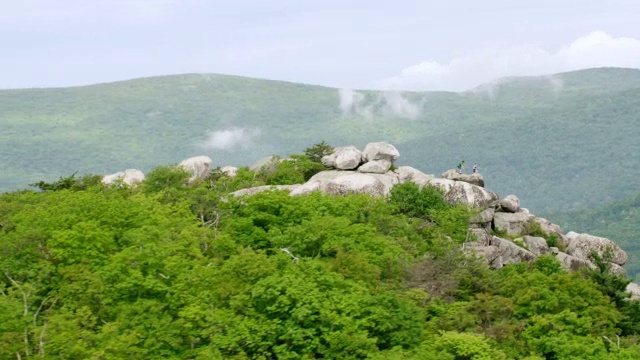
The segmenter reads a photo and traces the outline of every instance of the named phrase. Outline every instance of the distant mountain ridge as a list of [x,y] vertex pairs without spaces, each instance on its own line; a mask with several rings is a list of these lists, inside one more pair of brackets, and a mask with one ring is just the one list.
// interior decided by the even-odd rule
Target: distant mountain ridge
[[341,91],[326,87],[214,74],[172,75],[69,88],[0,90],[0,152],[0,191],[22,188],[38,180],[49,180],[78,171],[82,173],[108,173],[136,165],[147,171],[153,164],[171,163],[196,154],[211,155],[215,166],[246,164],[270,154],[287,154],[324,139],[334,145],[353,144],[360,146],[374,138],[395,143],[404,155],[398,163],[418,164],[422,170],[438,174],[464,158],[469,163],[477,162],[486,178],[500,194],[518,193],[525,206],[542,213],[593,207],[624,197],[633,191],[630,185],[638,176],[640,143],[636,136],[640,131],[640,69],[603,68],[571,72],[541,77],[508,79],[463,93],[419,92]]

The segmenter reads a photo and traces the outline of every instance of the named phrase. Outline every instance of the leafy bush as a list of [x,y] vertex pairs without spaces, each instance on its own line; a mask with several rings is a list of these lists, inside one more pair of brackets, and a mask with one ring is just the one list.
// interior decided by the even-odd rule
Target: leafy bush
[[62,177],[57,181],[50,183],[40,181],[29,185],[38,188],[43,191],[51,191],[68,190],[77,191],[84,190],[90,187],[99,185],[101,184],[102,176],[98,175],[85,175],[77,178],[75,173],[66,177]]

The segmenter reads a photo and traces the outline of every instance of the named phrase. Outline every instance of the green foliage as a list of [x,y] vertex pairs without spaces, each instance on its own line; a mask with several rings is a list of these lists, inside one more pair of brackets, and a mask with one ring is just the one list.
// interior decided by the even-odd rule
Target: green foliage
[[[97,186],[41,192],[28,191],[0,194],[0,359],[31,358],[76,359],[245,359],[249,358],[406,359],[636,359],[640,354],[635,336],[640,322],[638,303],[625,300],[619,291],[627,284],[611,276],[603,259],[599,272],[565,273],[553,256],[541,256],[532,264],[511,265],[492,271],[480,260],[466,255],[460,245],[466,238],[469,209],[447,204],[439,190],[408,185],[397,186],[388,200],[360,194],[334,198],[318,192],[292,198],[286,191],[273,191],[242,198],[228,197],[229,192],[265,182],[260,175],[243,168],[233,180],[214,171],[207,180],[185,187],[188,175],[171,167],[156,168],[139,187]],[[300,174],[303,166],[287,174]]]
[[156,193],[164,189],[176,189],[185,186],[190,176],[190,172],[180,167],[172,166],[161,166],[153,169],[146,175],[143,185],[146,191]]
[[57,181],[50,183],[43,181],[39,181],[29,185],[38,188],[43,191],[49,191],[70,190],[77,191],[84,190],[92,186],[98,186],[101,182],[102,176],[98,175],[86,175],[77,178],[75,177],[76,173],[66,177],[62,177]]
[[319,143],[317,143],[309,147],[304,150],[304,156],[312,162],[321,163],[321,158],[334,152],[334,148],[323,140]]

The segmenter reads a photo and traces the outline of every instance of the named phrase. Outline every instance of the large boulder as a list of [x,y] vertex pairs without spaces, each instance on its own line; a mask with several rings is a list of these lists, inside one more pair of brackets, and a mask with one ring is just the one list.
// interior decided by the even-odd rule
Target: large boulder
[[545,239],[540,237],[524,236],[523,239],[524,244],[527,246],[528,250],[532,252],[534,255],[538,256],[549,253],[550,249]]
[[572,271],[576,271],[583,268],[592,268],[595,266],[591,262],[585,259],[580,258],[561,252],[556,253],[556,257],[561,263],[562,268],[566,270]]
[[394,172],[398,175],[400,183],[403,183],[409,181],[413,181],[419,185],[424,186],[428,180],[435,178],[433,175],[428,175],[410,166],[399,166]]
[[441,177],[447,179],[466,182],[477,186],[484,187],[485,183],[483,177],[479,173],[469,174],[460,174],[456,169],[451,169],[444,172]]
[[277,170],[278,166],[281,162],[286,160],[276,156],[268,156],[257,161],[250,166],[249,165],[249,170],[256,172],[263,172],[269,175],[273,174]]
[[495,246],[473,246],[466,249],[465,248],[465,252],[470,252],[485,259],[486,260],[486,264],[493,268],[498,269],[504,267],[504,260],[502,257],[501,252],[499,248]]
[[243,189],[233,192],[230,195],[237,197],[244,196],[249,196],[257,194],[265,191],[280,190],[285,190],[292,191],[296,189],[302,185],[267,185],[265,186],[261,186]]
[[102,178],[101,182],[106,185],[114,183],[120,181],[130,186],[132,186],[143,181],[145,179],[145,175],[142,171],[135,169],[126,169],[126,170],[112,174],[106,175]]
[[[498,195],[483,188],[466,182],[458,181],[454,181],[452,186],[449,190],[445,192],[445,199],[452,204],[464,204],[476,208],[486,208],[495,206],[499,199]],[[435,183],[434,179],[429,182],[431,183]]]
[[496,212],[494,216],[493,222],[495,229],[506,232],[506,234],[511,235],[523,235],[526,231],[527,224],[532,220],[534,216],[530,214],[523,212],[512,213]]
[[212,164],[212,160],[207,156],[196,156],[184,160],[178,164],[178,166],[190,172],[191,175],[189,179],[189,184],[197,180],[202,179],[209,175],[211,168]]
[[502,199],[499,204],[501,208],[504,212],[516,213],[520,211],[520,201],[518,197],[514,195],[509,195]]
[[495,211],[493,207],[489,207],[474,215],[470,219],[469,223],[474,227],[490,227],[490,224],[493,219]]
[[502,259],[503,264],[526,262],[534,260],[536,257],[533,253],[528,250],[521,247],[508,240],[493,236],[491,240],[491,246],[494,246],[498,248],[498,251]]
[[388,160],[381,159],[383,160],[373,160],[366,163],[358,167],[357,171],[363,173],[374,173],[383,174],[390,170],[391,162]]
[[328,194],[339,195],[344,195],[350,193],[367,193],[376,196],[385,196],[389,195],[391,188],[399,182],[397,174],[390,172],[384,174],[364,173],[349,171],[330,170],[317,173],[312,177],[303,185],[291,192],[293,196],[300,195],[315,191],[321,191]]
[[570,232],[566,234],[566,239],[568,243],[566,252],[573,256],[588,260],[593,252],[597,253],[599,256],[603,256],[610,249],[612,257],[611,262],[620,265],[624,265],[628,259],[626,252],[622,250],[619,246],[609,239],[586,234],[581,234],[574,232]]
[[329,155],[324,156],[320,161],[326,166],[344,170],[350,170],[355,169],[362,163],[363,159],[363,154],[356,147],[352,146],[345,147],[339,147],[335,148],[333,153]]
[[224,175],[230,178],[233,178],[237,176],[238,167],[229,166],[225,166],[221,168],[220,167],[220,172]]
[[476,240],[465,243],[466,244],[473,244],[479,246],[489,246],[491,242],[492,238],[492,237],[486,229],[474,228],[470,228],[469,230],[471,233],[475,238],[475,239]]
[[428,185],[428,186],[432,186],[436,187],[440,189],[445,193],[449,192],[454,186],[455,185],[455,181],[447,179],[439,178],[432,178],[430,179],[424,183],[420,183],[418,184],[421,188]]
[[640,285],[639,285],[635,283],[629,283],[626,288],[626,292],[630,292],[631,296],[628,300],[639,300],[640,298]]
[[375,142],[367,144],[363,152],[365,161],[382,160],[387,160],[392,162],[398,159],[400,155],[398,150],[392,145],[384,142]]

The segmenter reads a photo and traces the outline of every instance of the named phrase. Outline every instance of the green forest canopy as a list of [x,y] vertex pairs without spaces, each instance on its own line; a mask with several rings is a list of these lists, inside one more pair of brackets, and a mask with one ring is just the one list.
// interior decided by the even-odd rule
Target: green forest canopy
[[240,188],[271,183],[276,174],[282,183],[308,176],[308,162],[304,166],[282,168],[269,176],[244,169],[232,180],[216,172],[200,183],[185,187],[187,173],[169,166],[151,170],[143,184],[133,188],[118,184],[103,187],[96,177],[65,178],[40,192],[26,190],[0,194],[0,359],[48,358],[53,359],[285,359],[314,358],[343,359],[639,359],[638,334],[640,327],[640,302],[624,300],[627,280],[611,275],[606,268],[576,273],[565,272],[555,258],[544,255],[531,264],[510,265],[500,270],[489,270],[483,262],[460,252],[470,212],[464,207],[448,205],[437,188],[419,188],[411,183],[395,186],[389,200],[360,195],[333,197],[317,193],[295,197],[279,190],[237,199],[226,194]]

